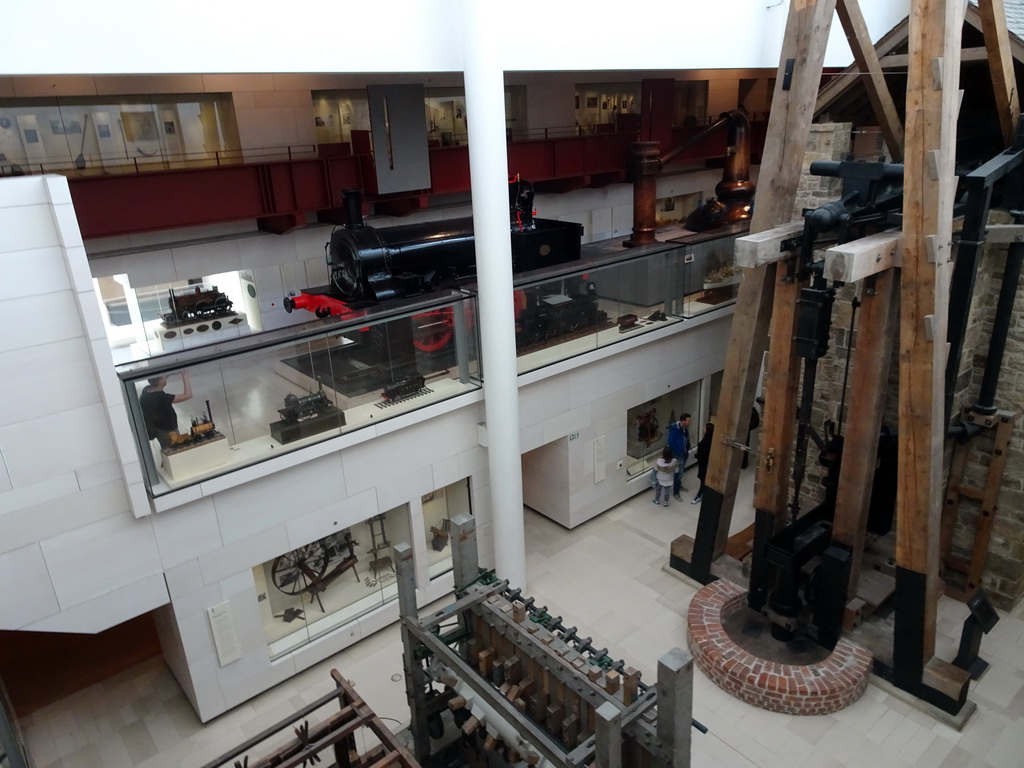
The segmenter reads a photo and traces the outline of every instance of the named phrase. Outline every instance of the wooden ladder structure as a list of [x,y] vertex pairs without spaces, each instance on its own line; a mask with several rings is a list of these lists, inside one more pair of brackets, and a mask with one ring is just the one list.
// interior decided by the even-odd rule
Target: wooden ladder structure
[[[791,219],[831,18],[838,11],[891,155],[904,163],[903,232],[885,232],[829,249],[824,270],[828,279],[860,283],[861,308],[852,363],[851,396],[832,539],[852,552],[847,595],[856,596],[892,348],[899,329],[899,486],[897,496],[892,677],[897,686],[944,706],[963,706],[969,675],[934,656],[936,604],[943,587],[939,578],[945,424],[943,376],[947,354],[948,291],[952,253],[952,212],[956,181],[954,168],[961,34],[966,3],[958,0],[911,0],[905,131],[901,128],[856,0],[794,0],[790,7],[749,236],[737,243],[736,263],[744,267],[716,417],[722,439],[713,444],[696,536],[673,541],[670,564],[704,584],[716,578],[711,568],[726,549],[742,456],[739,443],[753,404],[763,353],[770,346],[764,377],[765,399],[754,495],[757,528],[766,538],[786,525],[801,362],[794,347],[797,299],[807,283],[786,266],[794,254],[780,249],[801,228]],[[1013,84],[1002,0],[979,0],[986,23],[986,39],[1004,134],[1010,137],[1019,114]]]
[[[992,443],[984,486],[980,487],[963,484],[971,443],[959,442],[954,449],[943,510],[941,548],[943,564],[946,572],[945,593],[963,602],[970,598],[980,586],[998,505],[998,501],[1006,466],[1009,441],[1016,424],[1016,413],[1001,410],[993,414],[980,414],[966,408],[962,417],[965,423],[978,425],[992,433]],[[963,499],[974,501],[977,507],[969,559],[965,560],[952,555],[955,522]],[[960,577],[954,581],[949,578],[952,573]]]

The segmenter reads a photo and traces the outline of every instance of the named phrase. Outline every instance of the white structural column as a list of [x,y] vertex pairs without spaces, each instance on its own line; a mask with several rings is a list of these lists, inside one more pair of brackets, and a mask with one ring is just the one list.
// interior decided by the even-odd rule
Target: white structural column
[[479,319],[482,353],[495,564],[498,576],[521,588],[526,585],[525,541],[512,277],[503,71],[499,60],[501,25],[497,23],[492,4],[477,0],[463,0],[464,78],[468,128],[472,200],[479,293]]

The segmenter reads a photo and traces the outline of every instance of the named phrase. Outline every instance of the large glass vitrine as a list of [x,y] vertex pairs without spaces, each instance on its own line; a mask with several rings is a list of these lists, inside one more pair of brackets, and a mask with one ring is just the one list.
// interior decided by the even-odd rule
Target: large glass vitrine
[[307,325],[137,362],[119,369],[149,489],[153,497],[372,424],[479,387],[478,344],[469,338],[475,333],[475,299],[452,291],[428,302],[399,304],[344,322],[318,321]]

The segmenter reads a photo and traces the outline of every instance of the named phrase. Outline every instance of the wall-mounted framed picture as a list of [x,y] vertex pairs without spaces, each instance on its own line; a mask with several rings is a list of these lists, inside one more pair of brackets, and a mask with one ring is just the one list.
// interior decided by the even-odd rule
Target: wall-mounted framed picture
[[159,137],[155,115],[149,112],[121,112],[126,140],[131,142],[150,141],[158,141]]
[[110,126],[106,124],[97,124],[97,133],[99,137],[104,139],[111,138],[111,133]]
[[575,95],[575,108],[578,109],[580,108],[580,99],[579,95]]
[[587,108],[594,109],[598,107],[598,98],[595,96],[587,97]]
[[65,135],[66,131],[63,122],[60,120],[50,120],[49,123],[51,130],[52,134],[57,135]]
[[71,120],[66,123],[66,130],[67,134],[82,134],[82,126],[80,122],[76,120]]
[[38,133],[36,129],[24,129],[23,134],[25,144],[31,144],[38,143],[39,141]]

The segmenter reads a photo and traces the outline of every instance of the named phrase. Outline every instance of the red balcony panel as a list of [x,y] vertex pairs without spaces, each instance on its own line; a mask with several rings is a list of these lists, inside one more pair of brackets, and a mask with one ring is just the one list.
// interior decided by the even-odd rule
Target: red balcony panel
[[175,171],[159,171],[140,174],[71,179],[70,190],[84,239],[253,218],[270,213],[266,208],[258,164]]
[[315,210],[332,206],[325,161],[313,159],[294,161],[290,164],[293,187],[295,194],[295,211]]
[[586,174],[584,137],[568,137],[553,140],[553,157],[554,161],[553,172],[553,177],[571,177],[580,176]]
[[470,175],[468,146],[463,145],[454,147],[434,147],[429,150],[430,171],[432,183],[431,189],[434,194],[447,194],[470,191]]
[[552,145],[555,139],[542,140],[512,143],[508,145],[508,168],[510,176],[518,175],[522,178],[534,182],[547,180],[555,177],[553,151]]
[[340,205],[341,193],[348,189],[361,189],[363,185],[359,158],[354,156],[346,157],[332,157],[324,161],[326,166],[328,188],[327,197],[328,203],[325,207],[335,207]]
[[625,170],[628,160],[628,148],[632,140],[631,136],[624,134],[585,136],[584,153],[584,164],[588,173],[607,173]]

